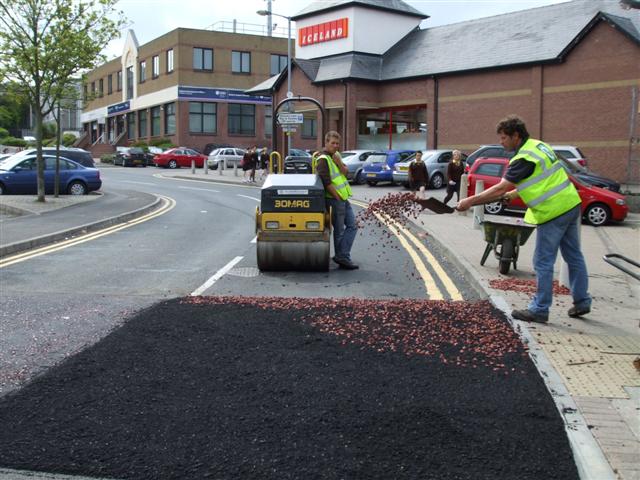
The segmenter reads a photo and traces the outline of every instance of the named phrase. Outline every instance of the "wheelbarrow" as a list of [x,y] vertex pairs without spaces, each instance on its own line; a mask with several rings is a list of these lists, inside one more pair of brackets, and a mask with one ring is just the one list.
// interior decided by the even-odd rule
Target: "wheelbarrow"
[[492,249],[495,253],[495,257],[499,260],[499,272],[507,275],[513,262],[513,269],[517,269],[517,263],[520,246],[524,245],[535,228],[535,225],[525,224],[523,220],[519,218],[509,217],[498,218],[500,219],[484,220],[482,223],[485,240],[487,243],[480,264],[483,266]]

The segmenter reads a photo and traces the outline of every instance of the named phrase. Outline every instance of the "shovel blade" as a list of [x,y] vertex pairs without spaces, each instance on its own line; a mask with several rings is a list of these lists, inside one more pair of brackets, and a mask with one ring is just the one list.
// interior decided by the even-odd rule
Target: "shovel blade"
[[431,197],[425,200],[421,199],[416,199],[416,202],[421,205],[424,209],[428,209],[438,214],[453,213],[456,209],[445,204],[439,200],[433,197]]

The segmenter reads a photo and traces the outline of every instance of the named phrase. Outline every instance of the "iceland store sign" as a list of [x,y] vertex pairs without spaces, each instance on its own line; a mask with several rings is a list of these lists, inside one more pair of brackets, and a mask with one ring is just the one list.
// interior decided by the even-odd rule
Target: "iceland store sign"
[[271,104],[271,97],[267,96],[254,96],[246,94],[241,90],[221,89],[217,88],[197,87],[184,87],[178,86],[178,98],[182,100],[220,100],[232,103],[248,103]]

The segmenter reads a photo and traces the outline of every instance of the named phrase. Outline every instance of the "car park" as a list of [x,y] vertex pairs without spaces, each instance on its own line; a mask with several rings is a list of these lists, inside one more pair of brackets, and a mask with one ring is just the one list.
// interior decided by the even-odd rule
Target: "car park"
[[214,149],[209,155],[207,161],[208,167],[215,170],[223,161],[226,166],[226,168],[239,167],[245,152],[243,149],[230,147],[223,147],[225,148]]
[[[0,194],[37,194],[37,156],[33,154],[24,156],[14,156],[0,165]],[[75,195],[82,195],[101,188],[100,171],[95,168],[85,167],[74,161],[63,157],[59,157],[59,191],[64,194]],[[53,193],[55,184],[56,156],[43,155],[45,167],[44,173],[45,187],[45,193]]]
[[348,169],[347,179],[353,183],[360,185],[364,184],[366,180],[363,172],[363,168],[368,158],[375,151],[371,150],[349,150],[351,151],[341,152],[341,157],[343,162]]
[[[426,164],[429,180],[429,188],[436,189],[442,188],[445,184],[447,179],[447,171],[448,165],[452,159],[453,155],[453,150],[427,150],[423,152],[423,160]],[[415,159],[415,153],[402,162],[396,163],[392,174],[394,182],[403,184],[405,187],[409,187],[408,176],[409,166]],[[466,155],[462,154],[462,161],[466,159]]]
[[312,155],[304,150],[293,148],[289,150],[289,155],[286,156],[284,160],[284,173],[312,173]]
[[[589,224],[595,226],[604,225],[610,221],[623,221],[629,212],[624,195],[605,189],[590,185],[570,173],[569,178],[575,186],[582,201],[582,207],[583,219]],[[478,179],[483,181],[485,190],[500,182],[508,166],[508,159],[502,158],[479,158],[472,167],[468,177],[468,196],[475,194]],[[493,202],[484,206],[485,212],[491,214],[499,214],[507,210],[523,212],[526,208],[521,199],[517,198],[505,206],[502,202]]]
[[569,145],[550,145],[556,154],[558,154],[575,164],[577,164],[583,167],[587,167],[587,161],[584,155],[578,147]]
[[[493,144],[489,145],[483,145],[469,155],[466,160],[465,173],[468,173],[476,159],[481,158],[504,158],[509,159],[513,156],[515,152],[507,152],[500,144]],[[550,145],[556,154],[562,155],[565,158],[575,164],[586,168],[586,160],[578,148],[574,146],[566,145]]]
[[116,165],[120,165],[124,167],[130,167],[141,166],[146,167],[148,162],[147,156],[142,148],[138,147],[119,147],[114,157],[113,164]]
[[205,155],[199,153],[192,149],[184,147],[178,147],[176,148],[172,148],[164,152],[154,156],[154,164],[159,167],[174,169],[182,167],[191,167],[192,161],[195,161],[195,166],[198,168],[202,168],[207,158]]
[[215,144],[217,143],[210,143],[206,144],[202,152],[203,154],[208,156],[209,155],[215,150],[222,148],[234,148],[234,146],[229,144],[223,143]]
[[367,185],[374,186],[381,182],[389,182],[394,185],[393,172],[395,164],[407,160],[416,150],[390,150],[388,151],[377,151],[370,154],[363,168],[363,172]]
[[[67,147],[60,147],[59,152],[60,156],[74,161],[85,167],[95,168],[95,163],[91,154],[91,153],[83,149]],[[16,158],[34,155],[37,153],[37,149],[33,148],[23,150],[14,154]],[[44,147],[41,154],[45,155],[56,156],[56,147]]]

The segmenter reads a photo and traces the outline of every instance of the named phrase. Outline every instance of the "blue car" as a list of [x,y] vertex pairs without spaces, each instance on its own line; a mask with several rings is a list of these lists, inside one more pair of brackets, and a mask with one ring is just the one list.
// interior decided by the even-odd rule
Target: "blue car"
[[[37,162],[36,155],[15,155],[0,163],[0,194],[37,194]],[[100,173],[98,169],[85,167],[74,161],[60,157],[59,182],[59,192],[63,194],[76,195],[84,195],[92,191],[100,189],[101,185]],[[56,163],[56,156],[43,155],[45,163],[45,193],[53,193]]]
[[380,182],[388,182],[395,186],[393,178],[393,171],[395,163],[403,161],[416,152],[413,150],[390,150],[388,151],[381,151],[372,153],[367,159],[367,163],[363,166],[363,175],[368,185],[373,186]]

